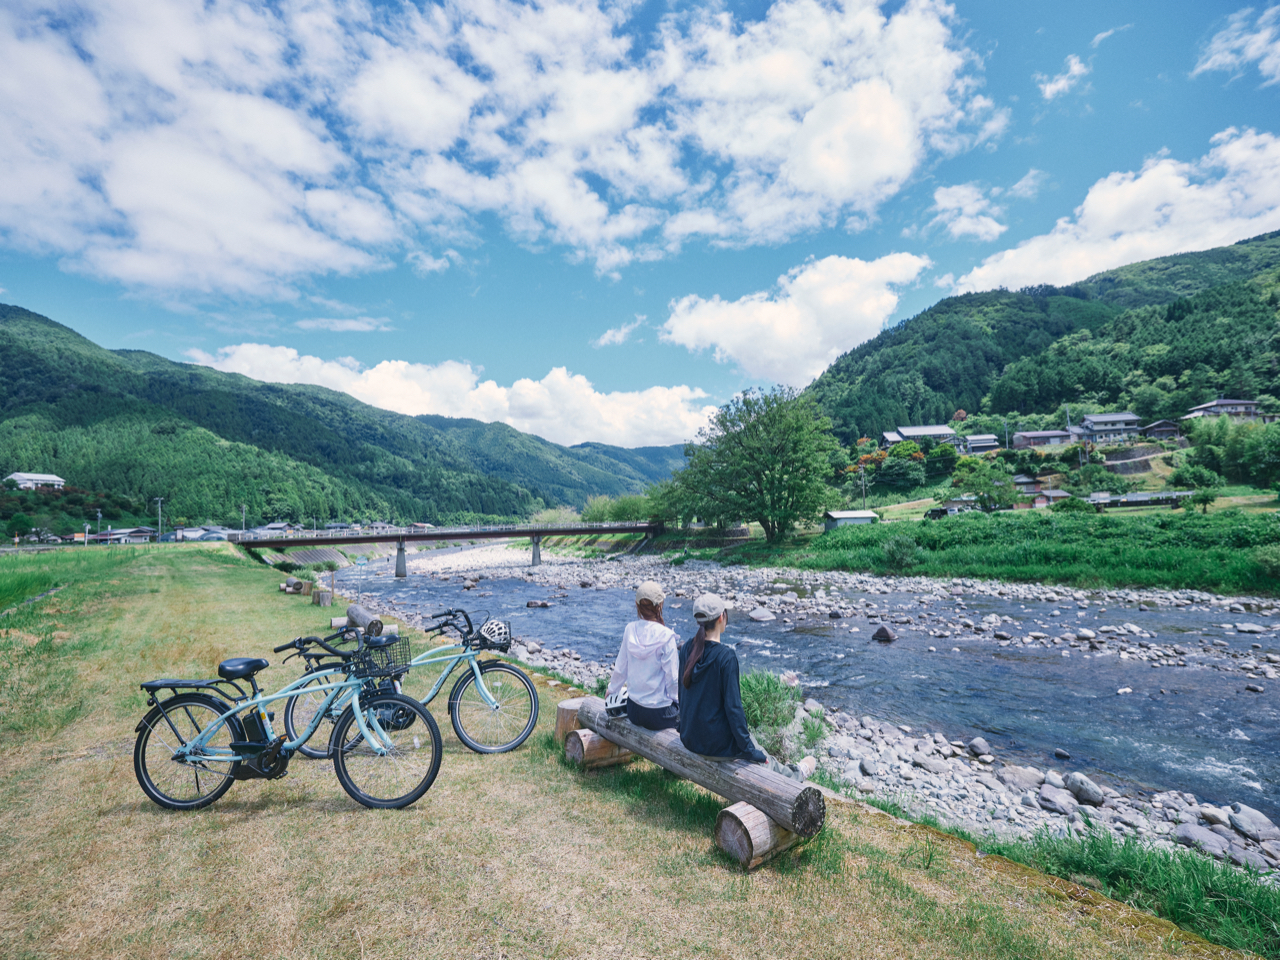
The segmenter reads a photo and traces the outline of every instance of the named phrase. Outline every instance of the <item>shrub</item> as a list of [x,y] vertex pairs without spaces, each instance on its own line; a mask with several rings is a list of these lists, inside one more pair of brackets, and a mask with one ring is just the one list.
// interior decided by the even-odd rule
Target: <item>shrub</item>
[[1257,548],[1254,552],[1254,558],[1269,577],[1280,578],[1280,544],[1270,544]]
[[548,508],[536,512],[529,518],[531,523],[540,524],[570,524],[578,522],[580,518],[578,512],[571,507],[562,505]]
[[820,719],[812,717],[805,719],[802,724],[803,743],[807,749],[812,749],[821,741],[827,731]]
[[1197,465],[1183,465],[1174,470],[1170,475],[1167,482],[1171,487],[1198,489],[1211,489],[1223,486],[1226,482],[1223,477],[1206,467]]
[[1050,506],[1050,510],[1056,513],[1083,513],[1096,512],[1096,508],[1088,503],[1087,501],[1076,497],[1072,497],[1054,503]]
[[613,504],[613,500],[606,495],[597,495],[589,498],[581,513],[581,519],[586,522],[597,523],[610,521]]
[[744,711],[748,725],[753,730],[780,727],[790,723],[794,717],[796,703],[800,701],[800,690],[784,684],[778,675],[765,671],[754,670],[744,675],[739,679]]
[[897,534],[885,541],[882,547],[885,562],[888,567],[895,570],[904,570],[920,562],[922,558],[922,552],[916,541],[906,534]]

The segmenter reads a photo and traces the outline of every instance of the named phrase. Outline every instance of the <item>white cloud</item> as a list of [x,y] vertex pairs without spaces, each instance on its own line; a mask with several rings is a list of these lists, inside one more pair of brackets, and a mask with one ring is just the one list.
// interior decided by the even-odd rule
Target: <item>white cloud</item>
[[776,290],[756,292],[734,301],[690,295],[670,303],[670,315],[662,329],[661,338],[693,351],[714,347],[717,362],[733,361],[750,376],[803,387],[842,353],[876,335],[898,305],[898,296],[892,287],[913,281],[930,263],[929,258],[896,252],[870,262],[838,256],[807,262],[779,278]]
[[296,327],[303,330],[324,330],[332,332],[359,332],[388,331],[393,329],[389,324],[388,318],[351,317],[353,318],[312,318],[300,320],[295,323]]
[[597,339],[592,342],[594,347],[600,347],[623,344],[629,339],[631,334],[645,321],[646,317],[638,314],[633,322],[609,329]]
[[1061,73],[1051,78],[1045,74],[1037,73],[1033,78],[1037,83],[1041,93],[1045,100],[1052,100],[1070,91],[1085,76],[1090,72],[1091,67],[1083,63],[1075,54],[1067,56],[1065,63],[1066,69]]
[[522,243],[556,244],[604,272],[669,254],[693,236],[728,244],[771,243],[835,223],[862,224],[925,163],[1000,137],[1009,114],[980,93],[980,59],[953,36],[953,8],[939,0],[907,0],[887,16],[875,0],[777,0],[760,20],[740,20],[720,7],[692,6],[664,14],[642,51],[635,46],[634,4],[587,0],[448,0],[422,7],[349,0],[264,5],[246,0],[10,0],[0,16],[0,244],[63,256],[76,268],[146,289],[287,297],[308,276],[384,269],[403,253],[419,273],[443,270],[447,260],[417,249],[475,239],[493,217]]
[[1097,272],[1141,260],[1228,244],[1280,228],[1280,139],[1269,133],[1229,128],[1213,137],[1211,151],[1195,162],[1182,162],[1162,154],[1149,160],[1139,172],[1115,172],[1095,183],[1072,217],[1062,217],[1051,231],[990,257],[958,281],[960,291],[971,291],[1045,283],[1061,284],[1082,280]]
[[1117,33],[1125,31],[1131,28],[1134,24],[1130,23],[1098,33],[1091,42],[1091,47],[1095,49],[1104,41]]
[[404,259],[412,266],[415,272],[422,276],[444,271],[450,266],[450,259],[446,257],[434,257],[422,251],[411,251]]
[[1002,209],[994,204],[976,183],[937,188],[934,193],[934,209],[938,212],[933,222],[945,225],[952,238],[971,236],[983,241],[994,240],[1006,230],[1007,226],[994,219],[1003,213]]
[[588,380],[561,367],[554,368],[541,380],[522,378],[504,387],[492,380],[480,381],[480,370],[467,363],[448,361],[432,365],[389,359],[366,369],[350,357],[330,360],[303,354],[290,347],[243,343],[222,348],[212,354],[196,349],[186,354],[195,363],[269,382],[315,384],[347,393],[368,404],[408,415],[432,414],[501,422],[561,444],[597,441],[629,447],[678,443],[693,438],[716,408],[699,402],[708,396],[701,389],[681,386],[601,393]]
[[1207,71],[1224,71],[1239,75],[1251,63],[1256,64],[1266,86],[1280,82],[1280,6],[1272,6],[1262,13],[1251,26],[1249,21],[1254,9],[1245,8],[1230,16],[1226,27],[1211,38],[1192,72],[1192,77]]
[[1020,180],[1008,189],[1007,193],[1011,196],[1022,199],[1031,199],[1036,196],[1047,177],[1047,173],[1032,167]]

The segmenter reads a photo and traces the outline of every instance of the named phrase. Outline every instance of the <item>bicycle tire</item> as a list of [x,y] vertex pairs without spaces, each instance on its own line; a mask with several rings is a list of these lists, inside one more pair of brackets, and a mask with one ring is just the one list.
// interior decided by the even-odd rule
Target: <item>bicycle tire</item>
[[[308,693],[306,688],[314,684],[322,684],[333,681],[333,677],[317,678],[313,679],[297,693],[287,699],[284,710],[284,722],[287,735],[290,741],[297,739],[300,733],[306,730],[318,709],[328,695],[329,691],[318,694],[314,692]],[[300,746],[297,752],[310,759],[325,759],[330,757],[329,742],[331,738],[333,722],[331,718],[327,732],[323,723],[317,727],[310,738]],[[313,741],[323,743],[323,749],[311,745]]]
[[[456,682],[449,695],[449,710],[452,726],[460,741],[472,751],[484,754],[508,752],[520,746],[534,730],[539,714],[539,698],[533,683],[523,671],[502,661],[492,660],[479,663],[482,677],[491,674],[510,675],[509,682],[496,678],[493,683],[486,679],[486,687],[499,705],[497,710],[490,708],[476,690],[474,674],[469,668]],[[510,686],[509,695],[502,687]]]
[[[239,762],[211,761],[216,765],[212,768],[205,764],[175,764],[171,758],[178,744],[171,721],[185,743],[230,709],[231,705],[211,695],[188,693],[177,695],[152,708],[138,725],[134,751],[135,776],[147,797],[161,807],[177,810],[196,810],[212,804],[230,788],[238,771]],[[245,740],[242,723],[234,714],[227,719],[212,741],[215,746],[227,748],[231,740]],[[182,789],[182,784],[187,783],[187,775],[173,771],[190,771],[190,789]],[[201,771],[207,774],[209,785],[201,785]],[[197,714],[203,714],[205,719],[197,719]]]
[[[439,770],[443,747],[439,729],[434,719],[423,705],[413,698],[391,692],[380,692],[360,697],[361,711],[381,717],[380,724],[392,744],[392,751],[383,757],[370,748],[361,733],[351,703],[346,708],[334,726],[330,747],[336,776],[347,794],[364,806],[377,809],[397,809],[406,807],[417,801],[430,788]],[[425,746],[430,747],[431,757],[423,758]],[[424,733],[428,743],[422,743]]]

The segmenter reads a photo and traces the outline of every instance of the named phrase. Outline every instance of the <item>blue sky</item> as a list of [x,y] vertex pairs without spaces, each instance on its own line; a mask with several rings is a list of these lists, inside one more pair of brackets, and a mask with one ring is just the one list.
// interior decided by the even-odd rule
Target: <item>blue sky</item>
[[751,385],[805,385],[835,357],[952,292],[1081,279],[1101,269],[1280,229],[1280,7],[1203,3],[660,3],[557,3],[179,2],[175,0],[12,3],[0,15],[0,299],[46,314],[110,348],[139,348],[264,379],[325,384],[389,409],[504,421],[559,442],[672,443],[693,436],[709,408]]

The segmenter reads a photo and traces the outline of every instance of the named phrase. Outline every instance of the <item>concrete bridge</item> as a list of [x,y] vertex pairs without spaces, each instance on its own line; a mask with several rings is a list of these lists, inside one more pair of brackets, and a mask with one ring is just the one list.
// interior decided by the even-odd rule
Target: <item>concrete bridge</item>
[[407,577],[405,544],[409,542],[529,538],[532,544],[532,566],[541,564],[540,548],[543,536],[598,536],[602,534],[640,534],[655,536],[663,531],[663,524],[660,520],[629,523],[522,524],[437,528],[389,527],[382,526],[376,529],[272,532],[251,531],[227,533],[227,540],[251,548],[265,547],[280,549],[291,547],[313,547],[345,544],[397,543],[395,577]]

